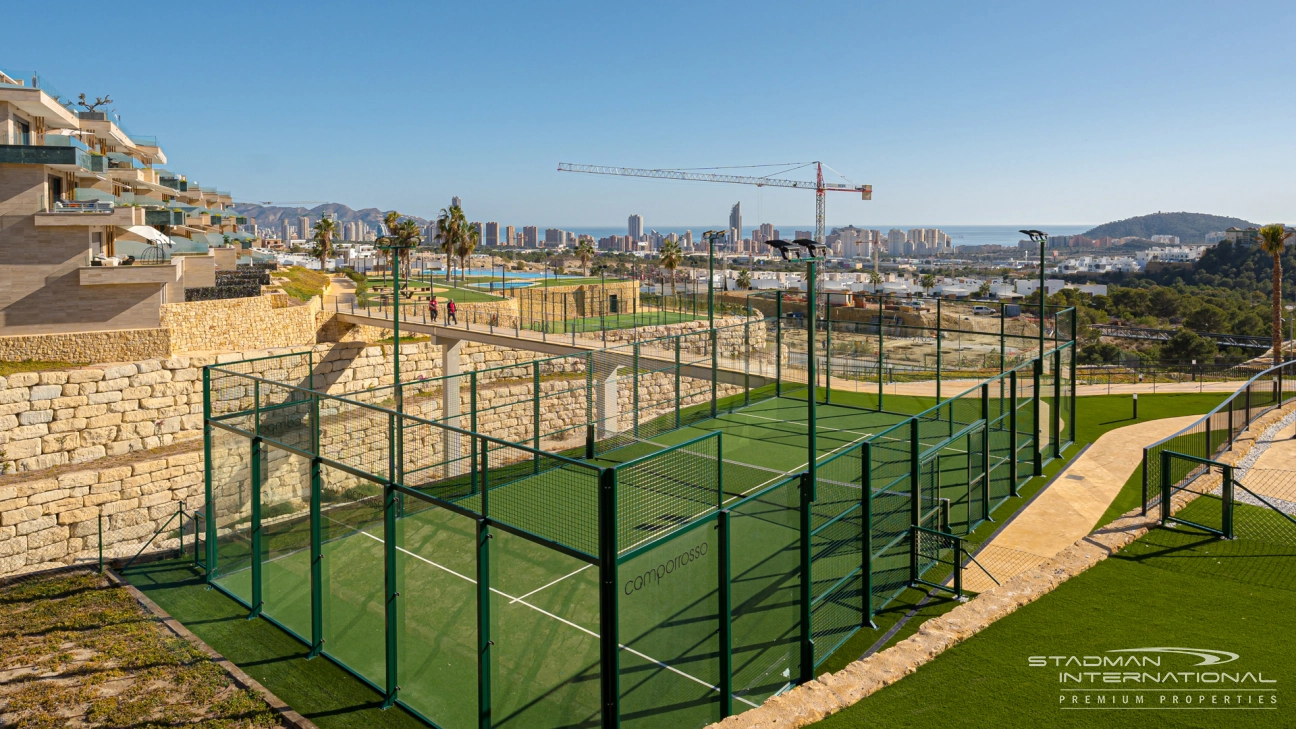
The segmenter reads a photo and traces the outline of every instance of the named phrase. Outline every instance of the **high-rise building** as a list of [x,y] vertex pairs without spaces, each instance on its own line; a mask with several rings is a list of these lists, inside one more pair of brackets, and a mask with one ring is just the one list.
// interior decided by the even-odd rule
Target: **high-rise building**
[[482,240],[482,244],[487,246],[494,247],[499,245],[499,224],[496,222],[485,222]]
[[299,229],[303,238],[309,238],[311,235],[312,227],[309,216],[301,216],[298,220]]
[[631,214],[628,219],[628,235],[632,241],[637,241],[641,239],[643,235],[643,216],[636,214]]
[[898,229],[891,229],[887,235],[887,249],[890,254],[899,256],[906,254],[906,245],[908,242],[905,231]]
[[731,237],[731,241],[740,241],[742,237],[742,219],[741,202],[737,202],[731,209],[729,217],[729,229],[737,231],[737,235]]
[[451,202],[451,207],[457,207],[462,208],[462,204],[460,196],[453,196]]
[[794,233],[794,239],[813,239],[814,235],[813,231],[796,230]]
[[503,245],[508,246],[512,246],[516,245],[515,240],[517,236],[515,230],[514,226],[506,226]]
[[766,223],[760,225],[757,235],[753,235],[753,241],[757,243],[764,243],[777,238],[778,234],[771,224]]
[[560,229],[551,228],[545,230],[545,247],[556,247],[565,244],[566,240],[566,232]]
[[691,229],[685,231],[683,241],[684,241],[683,245],[684,249],[689,251],[693,250],[694,245],[694,241],[693,236]]
[[523,247],[530,248],[535,248],[539,247],[538,226],[525,226],[522,231],[523,237]]

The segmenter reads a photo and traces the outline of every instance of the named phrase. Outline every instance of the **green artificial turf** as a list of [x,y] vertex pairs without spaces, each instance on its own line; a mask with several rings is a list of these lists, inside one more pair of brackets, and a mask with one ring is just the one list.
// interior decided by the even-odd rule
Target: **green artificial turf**
[[[1226,543],[1192,529],[1156,529],[1123,551],[1064,583],[1055,591],[1005,617],[897,683],[814,725],[823,729],[866,727],[1077,727],[1290,727],[1291,713],[1280,701],[1277,709],[1257,706],[1258,697],[1281,695],[1296,675],[1296,658],[1283,636],[1290,630],[1296,602],[1296,548],[1246,540]],[[1278,694],[1217,690],[1232,683],[1205,682],[1151,684],[1143,691],[1062,691],[1066,688],[1141,688],[1149,683],[1061,683],[1059,666],[1031,667],[1030,656],[1120,656],[1107,651],[1147,647],[1184,647],[1228,651],[1239,655],[1231,664],[1199,669],[1198,659],[1174,654],[1162,654],[1161,667],[1143,666],[1139,672],[1251,672],[1277,684],[1239,683],[1238,688],[1276,688]],[[1097,699],[1136,702],[1140,692],[1145,702],[1136,714],[1122,708],[1098,708]],[[1222,702],[1226,693],[1234,707],[1240,694],[1245,710],[1224,710]],[[1068,673],[1114,669],[1078,668],[1072,665]],[[1198,703],[1190,708],[1183,699],[1190,695]]]
[[[1226,398],[1228,393],[1141,395],[1138,420],[1132,418],[1131,399],[1128,395],[1077,396],[1076,442],[1063,451],[1061,458],[1046,462],[1042,476],[1032,478],[1019,488],[1018,496],[1009,498],[994,511],[991,519],[980,524],[965,538],[970,550],[985,542],[1079,454],[1084,447],[1111,430],[1138,422],[1207,412]],[[816,670],[817,674],[836,672],[860,657],[927,594],[932,596],[906,624],[879,649],[889,647],[912,635],[924,621],[952,609],[957,604],[941,591],[926,592],[911,588],[875,616],[876,630],[865,628],[853,636]],[[1105,516],[1094,527],[1104,524],[1137,506],[1140,498],[1141,464]],[[933,398],[887,395],[884,402],[888,410],[899,412],[917,412],[936,403]],[[876,404],[876,395],[834,392],[834,397],[856,399]]]
[[126,575],[127,579],[209,645],[233,662],[277,696],[323,729],[364,728],[426,728],[424,724],[399,707],[383,711],[379,694],[327,659],[319,658],[306,660],[307,647],[266,620],[246,620],[248,610],[218,591],[207,589],[199,572],[192,569],[187,561],[166,561],[133,566]]

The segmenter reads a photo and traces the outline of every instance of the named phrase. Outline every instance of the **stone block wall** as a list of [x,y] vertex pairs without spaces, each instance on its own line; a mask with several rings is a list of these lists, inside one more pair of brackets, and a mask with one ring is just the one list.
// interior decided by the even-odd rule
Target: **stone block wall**
[[169,329],[155,328],[55,334],[0,336],[0,361],[25,361],[29,360],[78,363],[117,362],[170,357],[171,341]]
[[306,303],[296,304],[282,293],[256,297],[187,302],[162,305],[161,325],[170,332],[172,353],[231,351],[310,345],[316,341],[316,313],[321,307],[317,297]]
[[[74,471],[47,478],[18,479],[12,476],[0,478],[0,574],[11,574],[97,560],[101,527],[105,558],[133,556],[165,522],[175,516],[181,504],[189,511],[202,505],[204,490],[201,452],[196,451],[155,458],[142,458],[124,466]],[[173,549],[179,544],[178,520],[173,533],[161,535],[150,548],[154,550]]]

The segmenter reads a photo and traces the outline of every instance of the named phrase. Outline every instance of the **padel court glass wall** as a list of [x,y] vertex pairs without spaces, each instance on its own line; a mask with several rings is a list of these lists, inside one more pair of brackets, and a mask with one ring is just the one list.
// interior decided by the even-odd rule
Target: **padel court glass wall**
[[336,396],[321,392],[330,382],[308,354],[223,364],[204,370],[206,489],[204,565],[209,583],[267,619],[436,727],[701,726],[751,707],[815,675],[815,668],[909,584],[944,582],[941,541],[918,536],[967,534],[1070,439],[1074,397],[1071,379],[1072,340],[917,414],[896,414],[896,424],[773,477],[750,478],[724,454],[723,432],[708,432],[668,445],[651,440],[769,400],[823,401],[834,396],[831,379],[818,386],[751,373],[782,369],[787,359],[771,340],[795,343],[796,334],[776,324],[775,333],[708,330],[562,357],[518,363]]

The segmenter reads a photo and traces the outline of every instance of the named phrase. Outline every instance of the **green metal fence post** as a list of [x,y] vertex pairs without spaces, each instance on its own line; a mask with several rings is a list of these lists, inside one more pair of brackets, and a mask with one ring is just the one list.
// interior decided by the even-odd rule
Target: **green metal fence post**
[[1059,458],[1061,454],[1061,418],[1062,404],[1061,373],[1062,369],[1061,350],[1059,349],[1054,351],[1053,370],[1053,401],[1050,415],[1051,427],[1051,445],[1053,453],[1053,458]]
[[396,702],[399,689],[398,678],[398,642],[397,638],[398,626],[397,599],[399,595],[397,588],[397,491],[393,482],[390,481],[384,485],[384,556],[385,620],[385,693],[383,708],[390,708]]
[[861,563],[863,584],[862,597],[862,625],[877,628],[872,619],[874,614],[872,597],[873,577],[871,566],[873,549],[872,536],[873,513],[872,515],[873,491],[871,484],[871,442],[865,440],[861,445],[861,509],[862,519],[861,523],[862,535]]
[[747,310],[744,322],[743,356],[744,372],[744,406],[750,405],[750,375],[751,353],[750,323],[751,319],[751,306],[749,297],[747,304]]
[[215,509],[213,493],[212,441],[213,428],[210,424],[211,414],[211,387],[209,366],[202,369],[203,377],[204,445],[204,490],[205,502],[204,506],[206,539],[205,540],[206,581],[210,587],[216,575],[217,563],[215,516]]
[[732,623],[731,566],[730,562],[731,548],[730,512],[723,509],[719,511],[717,524],[720,553],[718,563],[719,623],[721,711],[721,718],[726,718],[733,714]]
[[712,328],[709,334],[709,341],[711,353],[710,394],[710,415],[714,418],[717,413],[718,373],[718,335],[716,330]]
[[910,481],[911,493],[910,516],[910,585],[916,584],[918,576],[918,541],[916,529],[919,525],[921,520],[921,477],[919,420],[915,418],[910,418]]
[[878,410],[884,410],[884,349],[885,343],[883,329],[883,317],[884,313],[883,298],[882,294],[875,291],[878,297]]
[[942,299],[938,297],[936,301],[936,381],[935,385],[936,403],[941,402],[942,372]]
[[953,562],[953,578],[956,597],[961,600],[963,597],[963,592],[962,557],[964,552],[963,539],[956,536],[954,539]]
[[[477,641],[478,657],[477,668],[478,690],[478,729],[492,729],[491,675],[492,653],[490,599],[490,557],[489,542],[491,538],[488,519],[482,518],[477,520],[476,538],[477,548],[476,561]],[[483,504],[487,498],[483,491]]]
[[[675,358],[674,367],[674,391],[675,399],[674,412],[676,429],[681,426],[681,402],[682,398],[681,387],[681,342],[684,335],[679,335],[674,338],[674,354]],[[637,436],[638,412],[638,389],[637,385],[638,359],[638,345],[635,345],[635,362],[636,382],[634,402],[636,430]]]
[[324,641],[323,633],[322,518],[321,508],[322,504],[321,492],[322,482],[322,461],[318,455],[311,460],[310,526],[311,586],[311,648],[307,659],[317,657],[322,650]]
[[799,679],[802,684],[813,680],[814,655],[812,620],[813,585],[812,580],[812,519],[811,474],[807,471],[801,476],[799,521],[800,533],[800,578],[799,590],[800,656],[800,672]]
[[617,476],[615,468],[603,468],[599,474],[599,493],[598,497],[599,521],[600,639],[600,676],[602,704],[601,725],[606,729],[618,727],[620,719],[619,700],[620,687],[619,676],[619,621],[617,579]]
[[775,389],[776,397],[781,397],[782,345],[782,309],[783,293],[780,289],[776,294],[775,339],[776,346],[775,349]]
[[831,317],[832,311],[831,298],[831,294],[825,293],[825,300],[825,400],[825,404],[830,404],[831,400],[831,333],[832,321]]
[[1234,468],[1230,465],[1223,465],[1223,487],[1222,492],[1223,498],[1222,529],[1225,539],[1231,540],[1235,538],[1234,523],[1234,482],[1233,478]]
[[594,388],[594,352],[587,352],[585,359],[586,379],[585,399],[586,419],[586,434],[585,457],[591,460],[595,455],[595,442],[596,438],[595,429],[594,402],[593,394]]
[[246,619],[252,619],[260,615],[263,603],[262,567],[261,502],[262,472],[262,458],[263,450],[260,435],[251,439],[250,463],[251,497],[251,610]]
[[[640,392],[639,382],[640,364],[640,344],[636,341],[632,346],[632,397],[633,431],[635,437],[639,437],[640,414],[639,410]],[[676,370],[676,378],[678,382],[678,364]],[[678,396],[676,406],[678,410]]]
[[1160,454],[1161,466],[1160,501],[1161,518],[1160,522],[1164,527],[1171,515],[1171,498],[1170,494],[1171,484],[1171,470],[1172,456],[1170,450],[1162,450]]
[[1017,404],[1018,382],[1018,370],[1015,369],[1009,373],[1010,390],[1009,399],[1009,422],[1011,445],[1009,462],[1010,472],[1010,496],[1015,497],[1019,496],[1018,476],[1018,462],[1020,445],[1018,441],[1018,409]]
[[533,455],[533,469],[535,473],[539,473],[540,459],[541,422],[540,403],[541,386],[540,367],[540,362],[536,360],[533,364],[533,428],[532,447],[537,453]]
[[1006,347],[1006,304],[1000,303],[1000,324],[999,345],[999,366],[1001,375],[1005,370]]
[[104,574],[103,539],[102,512],[101,509],[97,515],[97,528],[98,566],[98,570],[100,574]]
[[1044,357],[1041,355],[1035,359],[1033,371],[1033,388],[1032,399],[1033,403],[1032,428],[1033,475],[1038,476],[1042,475],[1043,463],[1043,455],[1040,441],[1042,433],[1041,428],[1041,416],[1040,409],[1041,401],[1040,394]]
[[989,490],[990,478],[990,395],[989,384],[982,384],[981,406],[981,415],[984,425],[982,432],[982,457],[980,467],[982,472],[981,487],[983,512],[981,517],[984,521],[990,519],[990,494]]

